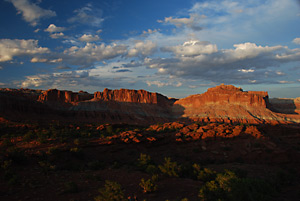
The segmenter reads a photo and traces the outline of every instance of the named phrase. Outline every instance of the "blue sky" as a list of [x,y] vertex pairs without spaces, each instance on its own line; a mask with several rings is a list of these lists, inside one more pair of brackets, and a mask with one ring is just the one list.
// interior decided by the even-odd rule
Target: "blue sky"
[[180,98],[192,94],[203,93],[208,88],[224,83],[241,87],[245,90],[256,90],[269,91],[270,97],[300,97],[300,2],[296,0],[247,0],[241,1],[227,0],[223,1],[215,0],[204,1],[186,0],[143,1],[131,0],[72,1],[62,0],[5,0],[0,2],[0,87],[44,89],[53,88],[76,91],[83,90],[91,92],[101,91],[105,88],[117,89],[121,88],[140,89],[158,92],[168,96]]

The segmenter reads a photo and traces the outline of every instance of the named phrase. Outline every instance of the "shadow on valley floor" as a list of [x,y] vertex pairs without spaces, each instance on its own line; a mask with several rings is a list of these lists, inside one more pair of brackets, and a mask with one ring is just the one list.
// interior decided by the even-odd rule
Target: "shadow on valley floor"
[[299,114],[294,111],[297,109],[297,108],[295,104],[293,99],[288,99],[272,98],[273,99],[269,99],[269,103],[268,108],[269,109],[274,112],[285,114]]
[[74,105],[67,105],[62,102],[43,103],[24,97],[16,96],[2,93],[0,99],[0,116],[8,120],[31,123],[34,122],[51,122],[56,121],[74,123],[111,123],[116,124],[123,123],[135,125],[149,125],[155,123],[161,123],[175,121],[184,114],[184,108],[179,105],[174,106],[173,102],[167,103],[162,102],[157,104],[124,102],[110,101],[84,101]]

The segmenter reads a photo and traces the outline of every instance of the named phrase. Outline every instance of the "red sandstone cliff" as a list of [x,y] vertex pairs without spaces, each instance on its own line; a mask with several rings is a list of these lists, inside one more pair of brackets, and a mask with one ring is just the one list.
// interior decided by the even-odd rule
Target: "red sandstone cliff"
[[162,95],[157,93],[153,93],[143,90],[132,90],[128,89],[112,90],[105,88],[103,92],[95,92],[94,95],[94,100],[109,101],[124,102],[137,103],[152,104],[156,104],[162,106],[170,105],[173,101],[170,100],[166,97]]
[[206,93],[201,94],[193,95],[179,100],[174,103],[173,111],[177,113],[183,110],[183,115],[179,114],[179,115],[196,120],[204,121],[215,120],[220,121],[239,122],[260,123],[274,121],[281,121],[284,119],[279,116],[267,108],[268,104],[269,106],[268,94],[269,93],[265,92],[244,91],[240,88],[235,87],[231,85],[222,85],[212,88],[208,89]]
[[207,105],[236,105],[258,107],[266,107],[268,103],[268,92],[255,92],[253,91],[245,92],[240,88],[235,87],[231,85],[221,85],[213,88],[208,89],[205,93],[201,94],[193,95],[179,100],[175,102],[175,104],[188,105],[192,104],[195,108]]
[[[169,99],[161,94],[149,92],[142,90],[131,90],[127,89],[113,90],[106,89],[102,92],[95,92],[94,95],[81,91],[77,93],[69,91],[62,91],[55,89],[51,89],[46,91],[26,89],[0,89],[0,117],[10,120],[25,121],[58,121],[116,123],[143,124],[150,124],[154,123],[175,121],[179,119],[183,120],[212,121],[238,122],[251,123],[273,123],[300,122],[300,116],[298,113],[300,107],[300,101],[296,99],[286,101],[269,101],[267,92],[258,92],[244,91],[240,88],[235,87],[231,85],[222,85],[208,89],[205,93],[190,96],[179,100]],[[286,112],[293,111],[293,113]]]
[[37,100],[40,102],[43,102],[54,103],[58,102],[62,104],[66,103],[67,104],[74,104],[83,101],[92,99],[93,96],[90,94],[89,93],[80,91],[81,92],[77,93],[70,91],[63,91],[55,89],[50,89],[46,91],[45,91],[39,96]]

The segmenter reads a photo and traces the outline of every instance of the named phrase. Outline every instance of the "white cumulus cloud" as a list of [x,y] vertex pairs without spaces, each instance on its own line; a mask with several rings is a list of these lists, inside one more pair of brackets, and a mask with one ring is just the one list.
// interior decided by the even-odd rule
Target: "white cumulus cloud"
[[298,44],[300,44],[300,38],[295,38],[293,41],[293,43]]
[[52,33],[57,32],[61,32],[65,30],[67,28],[62,27],[58,27],[54,24],[51,24],[43,31]]
[[83,47],[73,46],[70,48],[64,51],[65,56],[68,62],[74,65],[82,65],[87,66],[91,65],[95,62],[100,61],[107,59],[111,59],[125,54],[127,51],[127,46],[114,44],[106,45],[103,43],[99,44],[99,45],[91,43],[85,43],[87,44]]
[[133,47],[129,49],[128,54],[129,57],[142,56],[148,56],[153,53],[156,49],[157,48],[157,44],[153,42],[148,40],[149,41],[136,41]]
[[31,39],[27,40],[21,39],[23,40],[15,39],[14,40],[8,39],[0,39],[0,62],[10,61],[11,60],[16,56],[33,56],[37,54],[42,54],[51,52],[48,48],[44,47],[39,47],[38,44],[38,40],[33,40]]
[[170,51],[174,53],[175,55],[180,56],[194,56],[204,54],[210,54],[214,53],[218,51],[217,46],[208,42],[204,41],[191,40],[186,42],[182,45],[175,46],[162,48],[163,51]]
[[94,36],[90,34],[84,34],[78,39],[83,42],[88,42],[99,41],[100,39],[98,35],[94,35]]
[[64,33],[60,32],[61,33],[56,33],[50,34],[50,37],[54,39],[56,39],[65,38],[65,37]]

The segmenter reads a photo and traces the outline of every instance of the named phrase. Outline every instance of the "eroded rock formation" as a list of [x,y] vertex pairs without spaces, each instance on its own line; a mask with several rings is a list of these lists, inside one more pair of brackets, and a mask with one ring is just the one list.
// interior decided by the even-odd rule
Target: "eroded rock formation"
[[[113,90],[106,89],[102,92],[95,92],[93,95],[83,91],[77,92],[50,89],[46,91],[41,90],[21,89],[0,89],[0,117],[8,120],[19,121],[60,121],[83,122],[118,123],[141,124],[151,124],[159,122],[171,122],[176,120],[214,122],[218,121],[231,123],[231,122],[254,123],[295,123],[300,122],[300,116],[297,112],[300,105],[298,99],[293,99],[293,103],[284,101],[269,101],[268,92],[260,92],[244,91],[240,88],[235,87],[231,85],[221,85],[216,87],[208,89],[206,93],[194,95],[178,100],[169,98],[158,93],[154,93],[143,90],[131,90],[127,89]],[[293,113],[285,112],[293,110]]]

